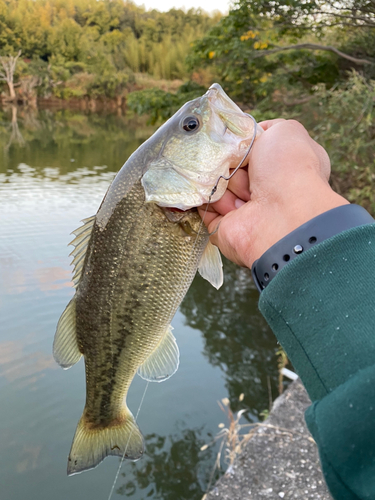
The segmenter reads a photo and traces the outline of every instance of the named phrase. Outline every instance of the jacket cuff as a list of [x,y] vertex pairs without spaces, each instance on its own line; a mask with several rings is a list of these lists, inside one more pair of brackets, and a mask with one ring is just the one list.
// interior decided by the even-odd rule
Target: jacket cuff
[[363,207],[353,204],[346,204],[327,211],[308,221],[281,239],[262,255],[252,266],[252,277],[257,287],[260,292],[268,286],[271,281],[275,278],[282,268],[294,259],[299,257],[303,252],[324,241],[346,230],[366,224],[374,223],[374,219]]
[[260,295],[259,308],[285,350],[295,369],[301,378],[312,400],[319,400],[345,382],[359,370],[373,365],[375,357],[375,336],[372,328],[375,323],[375,310],[372,292],[374,285],[375,237],[375,224],[369,224],[345,231],[311,248],[287,265]]

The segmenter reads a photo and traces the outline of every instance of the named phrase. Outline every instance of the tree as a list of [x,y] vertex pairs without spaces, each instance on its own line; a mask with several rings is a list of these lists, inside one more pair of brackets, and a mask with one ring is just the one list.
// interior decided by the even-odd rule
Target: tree
[[229,13],[201,39],[194,44],[189,60],[192,70],[199,66],[210,66],[216,69],[218,77],[228,91],[244,103],[254,106],[263,98],[272,96],[276,92],[286,94],[288,89],[295,94],[308,96],[320,82],[330,88],[338,82],[347,79],[349,69],[361,70],[369,79],[375,75],[375,0],[345,0],[341,2],[333,2],[324,0],[237,0]]
[[301,31],[312,28],[317,29],[337,26],[355,28],[375,28],[375,4],[374,0],[342,0],[338,1],[328,0],[305,0],[302,2],[299,0],[253,0],[251,3],[254,14],[273,19],[278,27],[286,31],[291,30],[295,33],[297,29]]
[[10,95],[8,101],[16,101],[16,95],[14,87],[15,87],[14,82],[14,75],[18,59],[21,54],[21,49],[16,56],[0,57],[0,62],[3,68],[3,71],[0,70],[0,81],[5,81],[8,86]]

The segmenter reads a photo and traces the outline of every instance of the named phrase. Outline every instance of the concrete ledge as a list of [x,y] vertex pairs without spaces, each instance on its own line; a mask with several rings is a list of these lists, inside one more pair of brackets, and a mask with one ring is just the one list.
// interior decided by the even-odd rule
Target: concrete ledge
[[253,436],[244,447],[236,459],[231,472],[226,474],[218,481],[213,489],[207,496],[206,500],[262,500],[269,499],[332,500],[324,481],[320,466],[317,448],[306,426],[304,419],[304,411],[311,403],[302,384],[299,379],[290,385],[283,395],[276,399],[269,417],[262,426],[255,429]]

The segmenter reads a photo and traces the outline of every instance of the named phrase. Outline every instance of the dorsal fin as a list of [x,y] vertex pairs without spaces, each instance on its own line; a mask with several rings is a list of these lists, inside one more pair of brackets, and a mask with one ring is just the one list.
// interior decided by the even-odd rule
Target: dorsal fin
[[71,233],[77,235],[69,244],[75,247],[71,254],[74,257],[72,263],[70,263],[74,265],[74,273],[73,278],[74,286],[77,287],[79,282],[82,271],[83,264],[89,240],[91,236],[93,226],[95,222],[95,215],[88,218],[81,220],[85,223]]
[[201,276],[208,281],[217,289],[219,289],[223,283],[223,276],[222,261],[220,252],[218,248],[209,242],[208,243],[204,251],[199,264],[198,270]]

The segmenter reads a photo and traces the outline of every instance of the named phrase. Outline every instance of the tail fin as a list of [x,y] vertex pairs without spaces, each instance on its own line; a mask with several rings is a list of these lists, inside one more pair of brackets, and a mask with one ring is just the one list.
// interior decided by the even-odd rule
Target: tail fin
[[122,415],[121,421],[116,422],[109,427],[93,428],[87,423],[84,414],[81,418],[78,424],[69,455],[67,471],[68,475],[73,475],[94,468],[109,455],[120,456],[132,460],[137,460],[144,454],[144,442],[143,437],[130,411],[126,407]]

